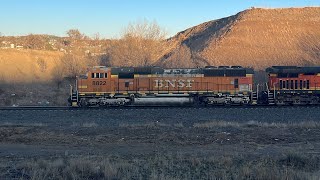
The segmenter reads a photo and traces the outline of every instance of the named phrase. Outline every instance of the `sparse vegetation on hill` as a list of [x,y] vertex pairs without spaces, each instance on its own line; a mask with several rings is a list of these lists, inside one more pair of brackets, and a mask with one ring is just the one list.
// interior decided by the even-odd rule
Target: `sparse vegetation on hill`
[[197,66],[197,64],[224,65],[234,65],[251,66],[257,69],[262,69],[268,66],[277,65],[320,65],[320,7],[312,7],[308,8],[295,8],[269,9],[253,8],[229,17],[204,23],[186,30],[169,39],[175,46],[158,62],[169,67],[173,62],[177,61],[177,57],[181,53],[180,48],[187,49],[192,53],[193,66]]

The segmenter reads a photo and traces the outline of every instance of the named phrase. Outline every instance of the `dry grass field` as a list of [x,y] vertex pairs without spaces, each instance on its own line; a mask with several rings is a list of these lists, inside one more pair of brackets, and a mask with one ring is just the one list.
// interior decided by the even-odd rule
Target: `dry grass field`
[[59,65],[60,59],[62,57],[63,53],[56,51],[32,50],[4,49],[0,49],[0,83],[10,83],[8,84],[17,83],[39,83],[46,82],[52,79],[52,71],[55,66]]
[[23,83],[19,83],[15,82],[11,84],[0,84],[0,106],[67,106],[68,101],[67,100],[69,96],[70,84],[73,84],[73,81],[69,81],[65,80],[60,86],[59,88],[55,83],[51,82],[43,82]]
[[319,179],[320,175],[319,136],[319,122],[287,123],[234,122],[224,121],[195,122],[191,127],[187,127],[182,124],[151,123],[141,124],[128,121],[116,127],[107,127],[108,122],[101,124],[95,122],[75,123],[70,126],[49,126],[45,123],[27,123],[19,124],[2,122],[0,126],[0,178],[15,179],[271,179]]

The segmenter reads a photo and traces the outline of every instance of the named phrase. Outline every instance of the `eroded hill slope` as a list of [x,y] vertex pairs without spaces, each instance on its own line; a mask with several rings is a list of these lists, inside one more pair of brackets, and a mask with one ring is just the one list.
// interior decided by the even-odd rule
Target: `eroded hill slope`
[[158,64],[166,66],[185,66],[187,67],[209,65],[234,65],[251,66],[258,69],[262,69],[268,66],[275,65],[320,65],[320,7],[309,7],[305,8],[294,8],[266,9],[256,8],[243,11],[233,16],[204,23],[186,30],[169,39],[172,45],[172,49],[163,58],[159,60]]

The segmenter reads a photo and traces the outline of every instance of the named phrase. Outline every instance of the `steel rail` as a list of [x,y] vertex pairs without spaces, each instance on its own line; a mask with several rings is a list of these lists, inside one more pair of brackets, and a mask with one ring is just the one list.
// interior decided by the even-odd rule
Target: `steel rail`
[[149,106],[151,105],[145,106],[139,106],[136,105],[132,106],[120,106],[100,107],[78,107],[58,106],[27,106],[7,107],[9,106],[4,107],[0,107],[0,110],[81,110],[102,109],[107,109],[105,110],[112,109],[149,109],[160,108],[158,109],[165,108],[176,108],[195,109],[199,108],[203,109],[224,108],[231,108],[229,109],[238,108],[242,108],[246,109],[253,108],[260,108],[258,109],[265,108],[292,108],[311,107],[320,108],[320,106],[314,105],[284,105],[280,106],[274,105],[227,105],[204,106],[181,106],[155,105]]

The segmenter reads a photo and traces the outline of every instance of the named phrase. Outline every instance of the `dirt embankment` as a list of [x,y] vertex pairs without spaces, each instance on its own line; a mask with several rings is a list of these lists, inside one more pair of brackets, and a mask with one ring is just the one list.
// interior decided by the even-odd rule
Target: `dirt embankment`
[[54,51],[32,50],[0,49],[0,83],[29,83],[36,82],[38,83],[45,82],[52,79],[52,71],[56,65],[58,65],[63,54],[62,52]]
[[63,55],[62,52],[55,51],[12,49],[0,49],[0,106],[27,105],[66,105],[68,96],[70,82],[65,82],[65,80],[61,79],[62,82],[59,85],[54,81],[53,72],[57,66],[61,66],[61,61],[60,60]]
[[172,50],[160,60],[160,64],[169,65],[173,64],[183,57],[185,62],[189,66],[193,66],[206,64],[215,65],[233,65],[252,66],[257,69],[262,69],[268,66],[277,65],[319,65],[320,53],[319,55],[320,47],[320,7],[309,7],[305,8],[292,8],[270,9],[255,8],[243,11],[233,16],[212,21],[207,22],[191,28],[179,33],[170,40],[173,46]]

